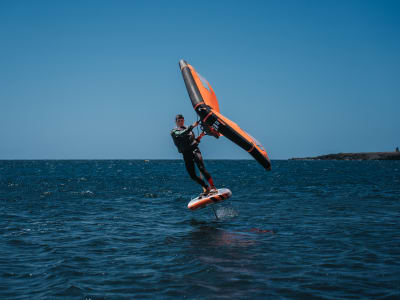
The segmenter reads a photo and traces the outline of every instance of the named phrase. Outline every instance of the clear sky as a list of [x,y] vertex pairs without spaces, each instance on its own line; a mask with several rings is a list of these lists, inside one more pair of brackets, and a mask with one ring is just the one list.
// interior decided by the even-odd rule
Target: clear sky
[[[263,144],[272,159],[279,159],[342,152],[391,151],[400,144],[400,1],[119,1],[2,1],[0,5],[0,159],[180,159],[169,133],[176,113],[183,113],[188,123],[196,120],[178,65],[179,59],[184,58],[211,83],[218,97],[222,114],[236,122]],[[207,137],[202,140],[201,149],[205,158],[252,158],[246,152],[224,138]]]

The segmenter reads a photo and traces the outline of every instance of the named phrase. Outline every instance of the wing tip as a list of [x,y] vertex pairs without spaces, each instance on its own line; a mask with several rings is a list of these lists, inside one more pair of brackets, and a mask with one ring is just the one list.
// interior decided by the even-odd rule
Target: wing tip
[[183,68],[187,67],[187,62],[183,59],[182,58],[179,62],[180,69],[182,70]]

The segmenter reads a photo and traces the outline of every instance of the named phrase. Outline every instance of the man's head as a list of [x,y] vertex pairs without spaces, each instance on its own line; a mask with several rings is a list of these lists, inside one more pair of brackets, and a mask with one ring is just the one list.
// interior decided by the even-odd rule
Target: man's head
[[184,118],[182,114],[178,114],[178,116],[177,114],[175,118],[176,124],[179,128],[180,127],[184,126]]

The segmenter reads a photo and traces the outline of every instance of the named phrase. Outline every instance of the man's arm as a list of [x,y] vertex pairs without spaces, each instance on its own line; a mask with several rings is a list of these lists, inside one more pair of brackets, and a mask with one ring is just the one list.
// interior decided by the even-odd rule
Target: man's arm
[[179,137],[184,135],[188,133],[193,130],[194,127],[198,126],[198,122],[195,122],[195,123],[191,125],[185,129],[182,130],[176,129],[173,130],[172,133],[175,137]]
[[177,129],[173,129],[172,132],[172,133],[175,137],[179,137],[184,135],[190,132],[193,128],[193,126],[191,125],[185,129],[181,130]]

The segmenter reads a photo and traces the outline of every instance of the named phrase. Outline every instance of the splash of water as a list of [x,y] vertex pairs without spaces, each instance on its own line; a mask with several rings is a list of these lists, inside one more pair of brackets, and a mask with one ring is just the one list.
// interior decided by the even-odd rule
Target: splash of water
[[239,212],[233,208],[231,207],[220,207],[215,210],[216,214],[219,219],[224,219],[231,218],[235,217],[239,215]]

